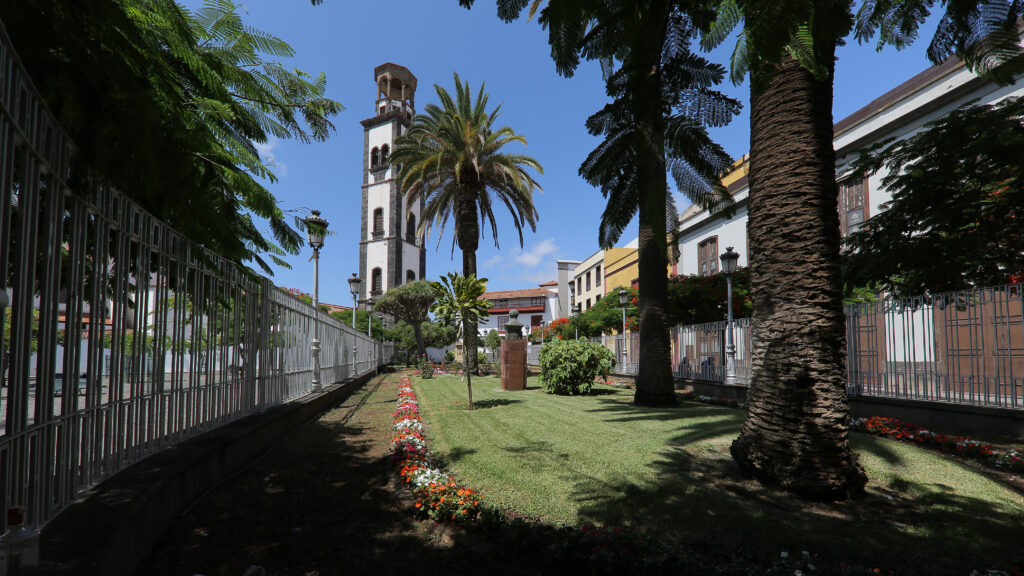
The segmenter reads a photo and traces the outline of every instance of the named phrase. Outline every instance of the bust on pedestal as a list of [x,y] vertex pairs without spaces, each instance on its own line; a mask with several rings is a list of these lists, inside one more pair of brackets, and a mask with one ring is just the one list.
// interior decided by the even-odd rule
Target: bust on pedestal
[[509,311],[510,321],[505,324],[506,338],[501,345],[501,390],[525,390],[527,373],[526,368],[527,349],[526,342],[523,338],[523,325],[517,321],[518,312],[515,308]]

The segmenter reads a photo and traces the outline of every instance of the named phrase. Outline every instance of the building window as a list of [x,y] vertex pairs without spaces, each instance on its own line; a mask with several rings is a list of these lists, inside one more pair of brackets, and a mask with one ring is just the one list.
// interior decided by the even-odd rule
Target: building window
[[543,319],[543,315],[535,315],[531,317],[531,331],[536,328],[539,328],[541,323]]
[[416,244],[416,228],[415,215],[410,213],[407,221],[406,240],[411,243]]
[[376,168],[380,163],[380,151],[376,146],[371,150],[370,159],[370,165],[371,169]]
[[586,290],[589,291],[591,290],[591,271],[587,271],[586,276]]
[[589,297],[586,301],[586,305],[585,310],[589,310],[591,307],[591,300]]
[[371,294],[378,294],[382,293],[382,272],[381,268],[373,268],[371,276],[372,279],[371,284]]
[[595,269],[595,286],[601,286],[602,282],[601,281],[601,266],[597,265]]
[[583,290],[582,289],[582,277],[579,277],[576,279],[577,283],[576,292],[578,295],[582,295]]
[[866,178],[855,178],[846,178],[838,184],[838,205],[841,235],[844,237],[860,229],[864,221],[868,216],[867,212],[868,190]]
[[386,166],[389,162],[389,156],[390,150],[389,145],[385,144],[381,147],[380,160],[380,166]]
[[374,237],[378,237],[384,235],[383,220],[383,208],[376,208],[373,213],[373,233]]
[[416,275],[414,271],[412,270],[407,270],[406,275],[406,283],[410,283],[416,281]]
[[496,308],[503,308],[507,306],[508,305],[508,301],[504,299],[496,299],[492,301],[492,306]]
[[509,316],[498,316],[497,323],[497,329],[500,331],[505,331],[505,326],[509,320]]
[[544,298],[542,297],[535,297],[531,299],[530,304],[532,306],[543,306],[544,304]]
[[718,267],[719,257],[717,243],[717,236],[713,236],[702,241],[698,245],[698,258],[700,275],[712,275],[718,273]]

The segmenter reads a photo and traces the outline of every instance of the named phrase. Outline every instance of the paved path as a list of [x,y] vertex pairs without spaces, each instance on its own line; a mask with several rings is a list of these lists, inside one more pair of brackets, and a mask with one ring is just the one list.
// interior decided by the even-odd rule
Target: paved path
[[390,425],[397,392],[397,376],[376,377],[318,420],[299,428],[238,476],[193,505],[169,530],[160,546],[138,568],[137,575],[242,575],[251,566],[260,566],[269,574],[318,576],[340,574],[424,574],[507,573],[508,566],[491,566],[489,557],[447,545],[431,523],[413,520],[388,488]]

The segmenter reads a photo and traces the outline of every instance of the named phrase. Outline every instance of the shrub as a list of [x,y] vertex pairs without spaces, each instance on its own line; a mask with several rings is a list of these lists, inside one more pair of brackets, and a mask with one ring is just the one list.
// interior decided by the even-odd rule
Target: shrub
[[540,379],[547,392],[562,395],[571,395],[586,394],[590,392],[594,379],[599,374],[605,379],[615,363],[612,352],[600,344],[586,341],[566,340],[557,339],[541,347],[539,355],[541,371]]
[[445,362],[447,363],[451,363],[455,361],[455,352],[452,350],[448,350],[445,354]]
[[432,362],[424,356],[420,362],[419,366],[421,378],[426,379],[431,379],[434,374],[434,366]]

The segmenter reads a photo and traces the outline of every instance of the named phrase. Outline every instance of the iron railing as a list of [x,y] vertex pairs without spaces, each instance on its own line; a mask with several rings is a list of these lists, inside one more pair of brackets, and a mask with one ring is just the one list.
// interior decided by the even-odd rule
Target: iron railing
[[[886,298],[870,303],[848,306],[846,312],[848,395],[920,400],[1024,409],[1024,284],[979,289],[906,298]],[[726,321],[678,327],[670,329],[672,367],[678,377],[720,382],[724,380]],[[608,347],[616,356],[618,374],[636,374],[639,335],[627,333],[590,339]],[[735,362],[738,384],[747,386],[750,381],[750,354],[753,332],[750,318],[734,320]],[[527,360],[536,365],[540,346],[532,345]]]
[[268,281],[196,245],[116,191],[100,185],[69,186],[75,147],[46,109],[0,26],[0,268],[6,280],[0,294],[0,315],[5,329],[0,334],[0,510],[0,534],[43,526],[84,490],[151,454],[220,425],[309,393],[312,377],[310,342],[314,321],[320,321],[322,381],[330,383],[365,373],[390,359],[394,347],[384,347],[271,285]]

